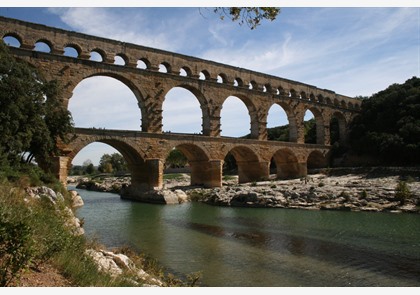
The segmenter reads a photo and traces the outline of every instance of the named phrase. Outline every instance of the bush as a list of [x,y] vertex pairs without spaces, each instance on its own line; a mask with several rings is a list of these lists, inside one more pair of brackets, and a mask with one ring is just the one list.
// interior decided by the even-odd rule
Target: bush
[[396,191],[395,195],[395,199],[400,202],[400,205],[403,205],[408,198],[411,198],[412,194],[406,182],[404,181],[399,181],[395,190]]

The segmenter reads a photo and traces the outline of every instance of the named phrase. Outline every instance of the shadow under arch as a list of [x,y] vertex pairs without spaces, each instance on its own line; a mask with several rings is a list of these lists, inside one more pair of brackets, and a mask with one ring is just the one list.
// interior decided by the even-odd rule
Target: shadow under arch
[[326,156],[321,152],[317,150],[314,151],[313,151],[308,155],[307,162],[307,166],[308,172],[311,170],[317,169],[324,168],[328,166],[328,160]]
[[67,105],[67,109],[69,109],[70,104],[74,96],[74,92],[77,87],[81,85],[82,82],[86,81],[91,78],[103,77],[115,79],[116,81],[120,82],[129,89],[129,91],[133,94],[135,98],[137,103],[137,107],[140,108],[140,115],[139,122],[141,122],[141,130],[147,133],[149,125],[149,121],[147,113],[144,95],[142,92],[128,77],[110,72],[102,72],[92,71],[92,73],[89,73],[80,78],[76,81],[73,81],[69,87],[69,90],[72,96],[67,100],[66,99]]
[[274,154],[272,158],[276,166],[277,172],[277,179],[291,179],[300,177],[304,174],[301,170],[301,168],[298,162],[298,158],[293,151],[287,148],[278,149]]
[[238,182],[243,183],[255,181],[259,181],[268,178],[268,164],[264,165],[260,160],[257,154],[253,150],[248,147],[244,146],[236,146],[231,149],[226,153],[225,158],[230,154],[234,157],[237,166],[238,176]]
[[200,106],[201,112],[201,133],[204,135],[209,136],[211,131],[210,126],[210,111],[209,104],[206,98],[202,92],[198,89],[190,85],[186,84],[180,84],[172,87],[164,94],[164,101],[162,101],[162,111],[163,109],[163,104],[165,103],[166,97],[171,91],[177,88],[181,88],[181,89],[189,91],[197,100]]
[[347,138],[346,130],[347,128],[347,123],[345,118],[343,114],[342,113],[337,111],[332,114],[329,124],[330,124],[330,141],[331,145],[338,141],[340,144],[344,144],[346,142]]
[[[188,143],[182,143],[173,147],[181,152],[187,159],[188,163],[190,167],[191,177],[190,175],[191,182],[191,186],[210,186],[213,180],[210,174],[211,170],[211,164],[209,161],[209,157],[203,149],[197,145]],[[167,151],[165,159],[169,155],[170,151]]]

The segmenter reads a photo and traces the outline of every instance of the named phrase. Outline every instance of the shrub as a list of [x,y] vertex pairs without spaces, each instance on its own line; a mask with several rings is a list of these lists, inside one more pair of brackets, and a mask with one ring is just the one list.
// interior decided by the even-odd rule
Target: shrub
[[395,190],[396,191],[395,195],[395,199],[400,202],[400,205],[403,205],[408,198],[411,198],[412,194],[406,182],[404,181],[399,181]]

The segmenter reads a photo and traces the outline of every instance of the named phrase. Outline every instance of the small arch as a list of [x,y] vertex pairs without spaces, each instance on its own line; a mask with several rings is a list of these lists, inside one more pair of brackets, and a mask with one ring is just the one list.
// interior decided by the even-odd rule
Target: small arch
[[163,63],[159,64],[159,72],[164,73],[171,73],[172,71],[170,64],[166,62],[161,62]]
[[325,103],[328,105],[332,105],[332,102],[330,97],[325,97]]
[[18,34],[14,33],[8,33],[4,35],[2,39],[3,39],[4,43],[8,46],[13,47],[20,48],[22,44],[22,40],[20,36]]
[[210,75],[208,71],[206,70],[204,70],[200,72],[199,75],[199,79],[202,80],[208,80],[210,79]]
[[336,97],[334,100],[334,106],[338,106],[337,107],[340,105],[338,100]]
[[77,58],[80,56],[81,51],[80,47],[74,44],[69,44],[64,47],[64,51],[63,55],[65,56]]
[[243,87],[244,85],[244,83],[242,79],[238,77],[236,79],[235,77],[234,83],[235,81],[237,85],[235,86],[239,87]]
[[304,100],[309,100],[309,98],[307,96],[306,92],[302,91],[300,93],[300,98]]
[[222,84],[226,84],[228,81],[226,74],[222,73],[220,73],[217,77],[217,82]]
[[349,110],[350,109],[354,109],[355,108],[352,102],[349,102],[348,105]]
[[34,50],[36,51],[50,53],[52,52],[52,47],[53,49],[51,42],[48,42],[50,41],[44,39],[40,39],[35,43],[35,47]]
[[281,96],[285,96],[286,94],[285,90],[280,86],[277,88],[277,94]]
[[276,174],[278,179],[289,179],[296,178],[300,177],[302,173],[301,173],[297,158],[293,151],[287,148],[282,148],[275,152],[272,157],[272,161],[276,167]]
[[125,66],[127,64],[127,60],[122,56],[120,55],[116,55],[114,58],[114,64],[117,65]]
[[96,49],[95,49],[90,52],[90,56],[89,60],[98,62],[102,62],[105,61],[105,54],[102,50]]
[[317,97],[318,102],[320,103],[324,103],[324,98],[320,93]]
[[249,89],[252,90],[258,90],[258,84],[253,80],[249,82]]
[[292,89],[290,89],[289,93],[289,97],[294,98],[298,98],[298,96],[296,90]]
[[309,96],[308,100],[314,102],[316,102],[317,101],[315,96],[312,92]]
[[190,77],[192,76],[192,72],[190,68],[186,66],[185,66],[181,68],[179,72],[179,75],[185,77]]
[[271,85],[267,83],[267,84],[264,85],[264,92],[271,93],[273,92],[272,86]]
[[141,69],[149,69],[151,64],[150,63],[146,58],[142,58],[137,61],[137,64],[136,68]]
[[346,103],[343,99],[340,104],[342,108],[346,108],[347,106],[346,107]]

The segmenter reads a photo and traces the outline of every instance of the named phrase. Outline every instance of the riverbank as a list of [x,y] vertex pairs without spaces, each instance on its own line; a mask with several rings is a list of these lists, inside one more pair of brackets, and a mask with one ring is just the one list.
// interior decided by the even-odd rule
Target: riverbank
[[[210,205],[244,207],[288,208],[293,209],[318,210],[365,211],[373,212],[420,213],[420,168],[400,168],[353,168],[320,170],[301,179],[283,180],[275,180],[238,184],[235,176],[229,177],[225,179],[221,188],[199,188],[189,186],[189,175],[181,174],[176,177],[166,177],[164,185],[164,191],[175,191],[183,190],[187,195],[189,200],[202,202]],[[86,178],[73,179],[69,177],[69,181],[78,181],[78,187],[89,190],[119,193],[122,187],[129,185],[129,178],[104,177],[97,180]]]

